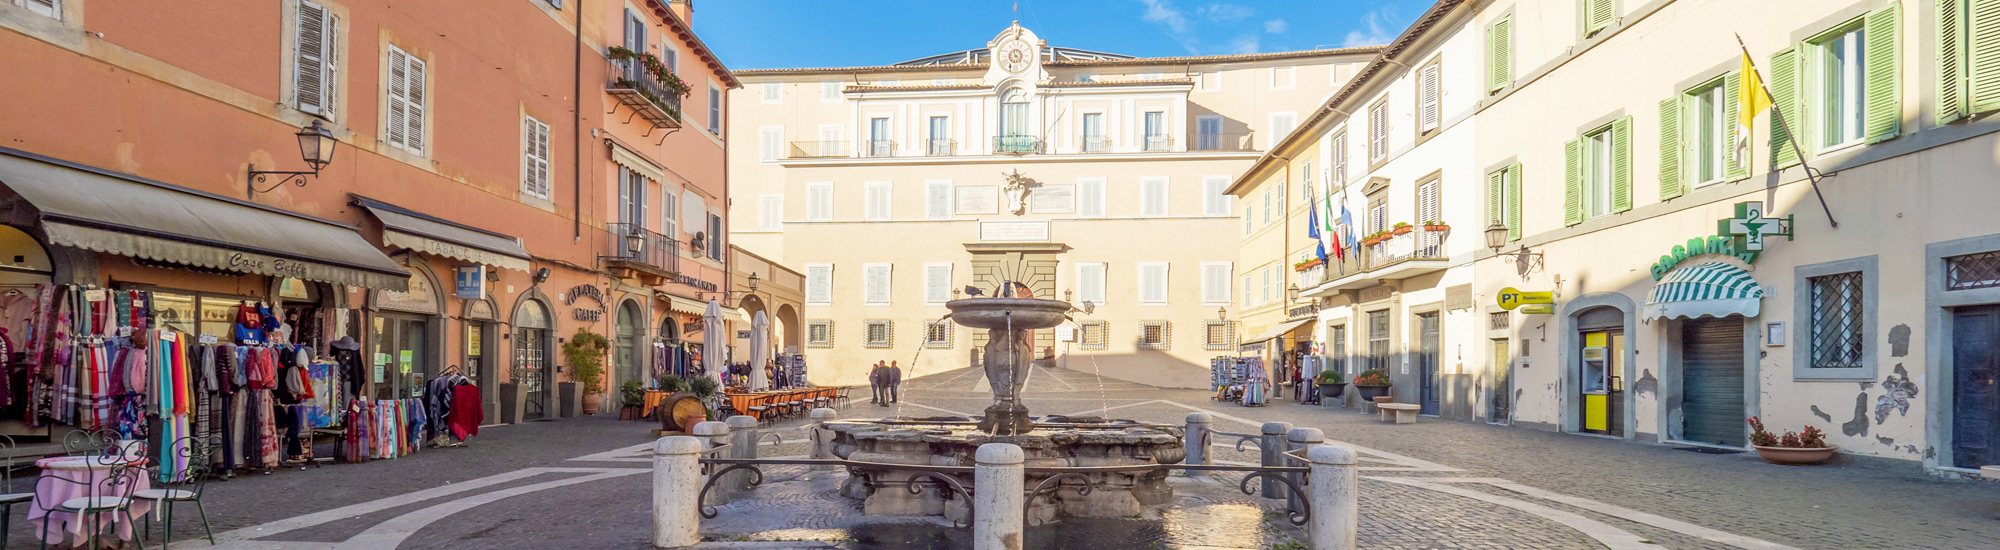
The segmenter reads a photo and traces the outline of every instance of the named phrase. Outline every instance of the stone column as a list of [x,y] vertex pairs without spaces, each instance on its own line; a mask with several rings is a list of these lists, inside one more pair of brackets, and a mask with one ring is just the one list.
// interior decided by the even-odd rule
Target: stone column
[[[1270,422],[1262,425],[1259,445],[1261,452],[1261,465],[1268,467],[1287,465],[1282,453],[1288,448],[1285,439],[1287,433],[1293,426],[1286,422]],[[1283,483],[1267,478],[1262,478],[1260,495],[1265,498],[1276,499],[1287,499],[1287,491]]]
[[[703,443],[703,450],[710,450],[730,443],[730,429],[724,421],[704,421],[696,424],[690,428],[689,434]],[[734,488],[730,483],[718,482],[715,488],[710,491],[707,505],[718,506],[729,503],[734,494]],[[697,484],[689,486],[698,492],[701,484]],[[720,471],[725,466],[716,466],[713,470]]]
[[658,548],[673,548],[689,546],[699,543],[699,513],[698,488],[701,484],[699,453],[705,445],[698,438],[686,436],[661,437],[656,441],[653,453],[652,494],[653,516],[653,547]]
[[1186,414],[1186,428],[1184,434],[1184,444],[1186,451],[1185,464],[1196,465],[1213,465],[1211,446],[1212,416],[1207,413],[1197,412]]
[[976,452],[975,478],[973,487],[974,523],[973,550],[1017,550],[1023,547],[1025,512],[1024,453],[1017,445],[1004,443],[989,443],[980,446]]
[[[729,429],[730,439],[730,448],[727,454],[732,458],[747,459],[758,458],[757,442],[762,433],[758,428],[758,420],[754,417],[743,415],[734,415],[725,419],[725,423]],[[749,491],[751,476],[746,472],[730,473],[723,484],[736,492]]]
[[[824,423],[838,419],[837,410],[830,408],[816,408],[810,411],[810,417],[812,424],[808,431],[811,447],[809,457],[816,459],[828,459],[835,458],[832,449],[833,432],[824,428]],[[829,471],[837,469],[834,465],[820,465],[811,467],[816,470]]]
[[1310,447],[1306,455],[1311,469],[1311,505],[1313,509],[1307,528],[1309,550],[1354,550],[1357,546],[1358,518],[1357,455],[1352,448],[1342,445],[1321,445]]
[[[1292,451],[1301,451],[1322,443],[1324,438],[1322,430],[1314,428],[1295,428],[1287,432],[1287,450]],[[1301,498],[1307,495],[1292,494],[1288,496],[1288,511],[1304,511],[1305,505]],[[1286,474],[1294,484],[1303,488],[1306,484],[1306,477],[1300,473]],[[1285,466],[1305,466],[1289,459],[1285,459]]]

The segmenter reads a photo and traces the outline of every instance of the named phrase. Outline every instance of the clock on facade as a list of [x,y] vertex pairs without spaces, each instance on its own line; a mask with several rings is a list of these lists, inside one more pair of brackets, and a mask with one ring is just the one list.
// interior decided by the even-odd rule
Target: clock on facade
[[997,51],[1001,68],[1010,73],[1018,73],[1024,71],[1029,65],[1033,54],[1029,45],[1022,39],[1011,39],[1001,44]]

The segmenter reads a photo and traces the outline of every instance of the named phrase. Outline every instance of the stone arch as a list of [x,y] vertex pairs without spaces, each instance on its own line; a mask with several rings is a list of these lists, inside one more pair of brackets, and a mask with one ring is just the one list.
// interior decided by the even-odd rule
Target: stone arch
[[781,348],[788,353],[797,353],[803,349],[803,331],[797,310],[790,303],[778,306],[774,321],[780,336],[775,340],[781,343]]
[[[1629,381],[1637,380],[1635,372],[1637,360],[1637,304],[1630,296],[1615,292],[1598,292],[1585,294],[1565,302],[1562,307],[1560,337],[1562,347],[1559,351],[1561,374],[1562,429],[1566,432],[1579,432],[1581,427],[1581,418],[1575,412],[1581,385],[1580,375],[1582,366],[1580,329],[1586,315],[1593,318],[1605,314],[1606,307],[1616,312],[1615,318],[1627,338],[1620,369],[1614,375]],[[1624,438],[1633,438],[1636,433],[1636,405],[1635,392],[1629,390],[1622,392],[1622,433]]]

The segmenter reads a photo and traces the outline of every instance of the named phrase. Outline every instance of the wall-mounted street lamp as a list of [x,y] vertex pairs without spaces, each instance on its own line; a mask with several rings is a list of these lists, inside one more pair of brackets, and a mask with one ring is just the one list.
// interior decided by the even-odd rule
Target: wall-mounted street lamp
[[1543,253],[1531,252],[1524,244],[1517,252],[1500,252],[1501,248],[1505,246],[1508,235],[1508,228],[1502,223],[1495,221],[1485,231],[1485,237],[1488,245],[1494,252],[1496,256],[1511,256],[1516,263],[1533,261],[1525,265],[1532,266],[1539,265],[1543,257]]
[[1300,287],[1295,284],[1289,284],[1286,289],[1287,301],[1288,306],[1292,302],[1297,300],[1301,291]]
[[698,293],[698,297],[708,294],[720,294],[723,301],[728,302],[732,294],[737,295],[739,298],[744,295],[754,294],[758,291],[760,283],[759,275],[755,272],[752,272],[747,279],[747,285],[748,290],[734,290],[714,292]]
[[1217,321],[1221,322],[1226,321],[1227,317],[1227,310],[1226,306],[1219,306],[1217,310]]
[[[247,187],[250,195],[258,193],[267,193],[289,182],[301,188],[307,184],[306,175],[317,177],[323,166],[330,165],[338,140],[316,120],[296,134],[302,157],[311,169],[310,171],[257,171],[252,164],[248,173]],[[269,175],[280,175],[285,177],[275,184],[261,190],[256,188],[256,184],[266,182]]]
[[645,240],[644,235],[639,232],[636,228],[628,233],[625,238],[625,243],[630,254],[635,257],[644,251]]

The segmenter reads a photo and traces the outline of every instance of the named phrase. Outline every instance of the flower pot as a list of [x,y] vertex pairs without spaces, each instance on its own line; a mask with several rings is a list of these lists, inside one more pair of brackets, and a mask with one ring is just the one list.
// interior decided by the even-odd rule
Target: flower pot
[[1428,224],[1423,226],[1426,231],[1433,232],[1443,232],[1449,230],[1449,226],[1441,224],[1433,225]]
[[1319,391],[1322,400],[1339,398],[1343,393],[1347,383],[1343,382],[1335,383],[1321,383],[1317,384]]
[[1799,448],[1759,446],[1753,445],[1760,457],[1771,463],[1785,465],[1811,465],[1823,462],[1831,458],[1838,449],[1837,445],[1819,448]]
[[1409,233],[1414,229],[1410,226],[1405,226],[1393,227],[1390,234],[1400,236]]
[[1368,401],[1374,398],[1389,395],[1391,385],[1371,386],[1358,384],[1354,386],[1357,390],[1357,394],[1361,400]]
[[600,410],[603,398],[601,394],[591,393],[587,393],[583,396],[582,415],[594,415]]
[[622,407],[619,416],[621,420],[636,420],[641,418],[643,409],[642,407]]

